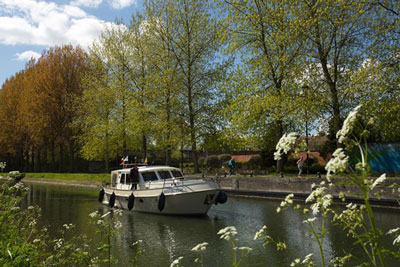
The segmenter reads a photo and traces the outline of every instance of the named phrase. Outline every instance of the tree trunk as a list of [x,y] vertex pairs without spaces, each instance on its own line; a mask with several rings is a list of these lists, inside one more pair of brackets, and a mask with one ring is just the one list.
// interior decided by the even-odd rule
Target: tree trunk
[[56,169],[55,164],[55,145],[54,141],[52,141],[51,146],[51,170],[53,173]]
[[60,174],[63,170],[63,145],[64,144],[60,143],[59,148],[59,163],[58,172],[60,172]]
[[47,158],[48,153],[47,148],[46,146],[43,150],[42,160],[42,164],[41,171],[48,172],[49,170],[49,168]]
[[41,150],[42,149],[38,149],[37,152],[37,162],[36,166],[37,164],[36,170],[37,172],[41,172],[42,171],[41,167],[42,165]]
[[168,145],[166,151],[166,165],[170,165],[171,163],[171,147],[172,146]]
[[31,153],[31,164],[30,171],[35,172],[35,150],[36,149],[32,148]]
[[[277,161],[276,169],[277,173],[280,173],[284,171],[284,164],[286,156],[284,155],[282,155],[281,159]],[[283,124],[281,120],[279,120],[275,123],[277,123],[277,134],[278,134],[277,138],[278,142],[279,140],[283,135]]]
[[109,173],[109,160],[107,156],[104,160],[105,165],[106,173]]
[[74,170],[73,171],[74,161],[74,143],[72,138],[70,138],[69,143],[69,171],[71,174]]
[[147,157],[147,139],[144,133],[142,135],[142,146],[143,158],[143,162],[145,162]]

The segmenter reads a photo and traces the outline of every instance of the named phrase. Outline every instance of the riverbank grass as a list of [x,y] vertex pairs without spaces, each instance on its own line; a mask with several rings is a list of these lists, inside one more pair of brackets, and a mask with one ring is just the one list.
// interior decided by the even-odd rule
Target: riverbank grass
[[72,181],[89,181],[98,182],[109,181],[110,179],[110,174],[108,173],[88,174],[90,173],[26,173],[26,177],[36,179],[34,178],[41,179],[57,180]]

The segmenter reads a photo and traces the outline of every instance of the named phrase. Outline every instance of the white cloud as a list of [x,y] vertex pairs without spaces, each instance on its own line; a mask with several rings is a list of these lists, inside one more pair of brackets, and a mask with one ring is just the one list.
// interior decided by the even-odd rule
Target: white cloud
[[134,4],[136,4],[136,0],[109,0],[109,4],[115,9],[122,9]]
[[70,4],[76,6],[81,6],[93,8],[97,8],[102,2],[102,0],[75,0],[70,3]]
[[69,5],[58,5],[54,3],[35,0],[0,0],[0,43],[8,45],[24,44],[31,45],[39,45],[50,46],[67,44],[80,45],[85,48],[104,30],[106,25],[110,25],[113,23],[107,23],[93,16],[87,15],[80,7]]
[[30,50],[29,50],[22,53],[16,53],[15,55],[17,60],[20,61],[27,61],[31,59],[32,58],[36,59],[40,58],[41,54],[38,53],[34,51]]

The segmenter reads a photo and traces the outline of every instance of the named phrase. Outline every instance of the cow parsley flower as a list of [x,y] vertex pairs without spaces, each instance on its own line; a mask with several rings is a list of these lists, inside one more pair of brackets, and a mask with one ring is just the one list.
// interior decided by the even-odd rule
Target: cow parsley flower
[[237,233],[236,227],[234,226],[229,226],[220,230],[217,234],[220,235],[220,239],[224,239],[229,241],[231,237],[231,236],[235,236]]
[[176,259],[171,263],[170,267],[180,266],[180,261],[184,258],[182,256]]
[[258,232],[257,231],[253,239],[256,240],[257,240],[261,237],[266,234],[267,228],[268,227],[264,225]]
[[292,203],[293,205],[293,199],[294,195],[293,193],[288,195],[287,195],[285,199],[286,200],[283,200],[280,204],[281,207],[287,207],[291,205]]
[[282,155],[285,154],[290,151],[291,148],[293,144],[295,144],[296,139],[296,135],[293,131],[292,133],[286,134],[283,135],[279,141],[276,146],[276,151],[274,154],[274,159],[276,160],[280,160]]
[[313,218],[309,218],[303,221],[303,223],[309,223],[313,222],[318,218],[315,217],[311,217]]
[[208,243],[206,242],[202,242],[204,243],[201,243],[197,245],[193,248],[192,247],[192,251],[199,252],[205,251],[208,245]]
[[346,156],[342,148],[337,148],[339,149],[336,149],[331,158],[325,167],[327,171],[327,179],[330,183],[330,180],[331,174],[344,171],[346,169],[348,162],[348,156]]
[[336,137],[338,138],[338,142],[341,143],[343,143],[345,139],[352,130],[356,121],[357,115],[358,112],[361,107],[361,105],[359,105],[350,112],[344,122],[341,130],[338,131]]
[[247,254],[251,252],[252,250],[252,248],[248,247],[239,247],[238,250],[245,254]]
[[371,191],[373,189],[377,186],[383,183],[386,179],[386,175],[385,173],[383,174],[378,178],[375,180],[371,187]]

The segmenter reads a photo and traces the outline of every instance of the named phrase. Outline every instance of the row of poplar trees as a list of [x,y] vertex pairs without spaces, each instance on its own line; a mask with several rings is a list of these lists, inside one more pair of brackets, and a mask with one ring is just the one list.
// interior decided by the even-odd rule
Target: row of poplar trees
[[[26,170],[77,171],[76,156],[89,160],[102,160],[109,170],[109,163],[119,155],[127,155],[131,151],[140,151],[140,157],[147,158],[149,149],[163,153],[166,165],[184,149],[191,149],[195,171],[199,170],[197,152],[200,148],[218,152],[246,147],[261,149],[263,144],[272,149],[279,138],[287,131],[296,131],[302,134],[318,131],[325,127],[333,147],[337,144],[335,134],[341,127],[343,119],[351,108],[363,103],[367,113],[375,117],[375,139],[379,141],[400,141],[399,65],[400,59],[400,3],[395,0],[365,1],[361,0],[237,0],[225,1],[179,0],[145,0],[143,12],[133,15],[129,25],[119,22],[105,30],[87,51],[68,45],[46,49],[38,60],[31,60],[23,71],[6,80],[0,91],[0,155],[12,161],[13,166]],[[283,165],[278,162],[278,171]]]

